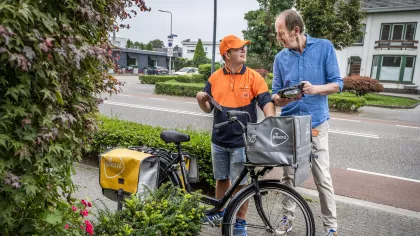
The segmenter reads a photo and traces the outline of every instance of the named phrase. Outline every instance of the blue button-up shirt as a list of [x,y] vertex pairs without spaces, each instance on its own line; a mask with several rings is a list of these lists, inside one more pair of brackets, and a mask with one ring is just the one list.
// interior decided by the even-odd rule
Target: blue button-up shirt
[[[274,76],[272,86],[272,90],[273,94],[277,93],[282,88],[298,84],[302,81],[308,81],[314,85],[322,85],[330,83],[338,83],[341,92],[343,85],[343,81],[341,77],[335,52],[333,45],[329,40],[313,38],[306,34],[307,42],[302,54],[290,49],[284,49],[276,55],[273,67],[273,72]],[[301,100],[290,103],[282,108],[281,116],[300,115],[312,115],[312,127],[316,127],[329,119],[328,98],[324,95],[313,95],[305,94]]]

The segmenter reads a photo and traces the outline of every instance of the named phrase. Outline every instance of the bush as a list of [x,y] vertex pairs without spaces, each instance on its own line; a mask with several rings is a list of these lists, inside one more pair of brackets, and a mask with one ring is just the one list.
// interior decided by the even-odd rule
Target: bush
[[[96,115],[101,95],[118,92],[118,81],[101,68],[113,68],[112,49],[107,35],[117,27],[113,24],[119,17],[128,18],[127,14],[124,10],[125,6],[132,5],[134,1],[124,0],[95,0],[89,1],[69,0],[65,1],[43,0],[41,1],[1,1],[0,14],[0,210],[1,235],[66,235],[64,224],[69,218],[64,205],[68,204],[63,196],[69,196],[75,189],[71,177],[74,170],[73,163],[81,160],[82,154],[96,130]],[[145,11],[144,1],[137,1]]]
[[271,80],[273,80],[273,73],[268,73],[266,79]]
[[256,71],[264,78],[266,78],[268,75],[269,73],[270,72],[264,69],[253,69]]
[[328,100],[329,108],[334,109],[338,111],[349,112],[357,111],[358,109],[366,104],[366,99],[363,97],[358,97],[352,94],[348,93],[344,93],[340,94],[335,94],[328,96]]
[[273,89],[272,88],[272,80],[268,79],[265,79],[266,82],[269,90]]
[[[101,153],[111,147],[124,147],[136,145],[142,145],[151,147],[164,148],[176,151],[175,146],[173,145],[168,145],[160,139],[160,134],[164,129],[160,127],[155,127],[147,125],[144,125],[133,122],[120,120],[103,116],[100,116],[99,131],[96,133],[91,145],[91,151],[89,154],[96,157]],[[197,131],[188,129],[186,130],[177,130],[180,132],[190,135],[191,140],[182,144],[183,150],[188,152],[193,155],[198,157],[200,176],[200,181],[206,181],[209,185],[214,186],[214,183],[211,160],[211,134],[207,131]]]
[[[211,71],[212,65],[210,64],[203,64],[199,66],[199,73],[203,75],[205,79],[205,80],[209,80],[208,79],[211,75]],[[219,63],[215,63],[215,70],[217,70],[221,68]]]
[[184,75],[165,76],[161,75],[143,75],[139,76],[139,78],[142,84],[154,84],[157,82],[165,82],[173,80],[176,81],[184,83],[201,83],[206,81],[206,80],[203,75],[199,74],[198,74],[190,76]]
[[154,90],[156,94],[162,94],[179,96],[194,97],[195,97],[198,92],[203,90],[203,89],[205,85],[204,83],[181,83],[174,81],[171,81],[167,82],[160,82],[156,83],[155,88],[155,90]]
[[353,76],[348,76],[343,79],[344,81],[343,91],[348,91],[358,96],[363,96],[369,93],[374,93],[383,92],[384,89],[382,85],[376,80],[369,77],[364,76],[352,75]]
[[95,229],[95,233],[99,235],[109,236],[118,235],[142,235],[146,236],[167,235],[198,235],[202,225],[201,219],[204,215],[204,206],[200,205],[199,197],[197,193],[189,194],[180,189],[164,184],[157,190],[149,191],[138,196],[133,195],[131,199],[126,199],[123,203],[123,210],[118,212],[113,213],[107,208],[98,211],[98,224]]

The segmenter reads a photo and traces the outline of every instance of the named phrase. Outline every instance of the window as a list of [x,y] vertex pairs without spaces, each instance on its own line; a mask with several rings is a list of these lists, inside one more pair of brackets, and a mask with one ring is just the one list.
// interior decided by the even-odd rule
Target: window
[[412,80],[414,69],[415,61],[415,57],[407,57],[406,60],[406,64],[404,70],[403,81],[406,82],[411,82]]
[[380,80],[393,81],[399,81],[399,77],[401,64],[401,58],[400,56],[394,57],[396,56],[383,56],[382,63],[382,65],[379,73],[381,74]]
[[382,24],[382,26],[380,36],[380,40],[414,40],[416,27],[416,23],[396,23],[392,24]]
[[358,45],[363,45],[365,32],[366,28],[366,24],[364,24],[361,29],[360,31],[364,34],[353,44]]
[[416,24],[414,23],[409,23],[408,25],[407,23],[405,34],[405,39],[408,40],[414,40],[415,31],[416,27]]
[[415,61],[416,57],[414,56],[405,56],[383,55],[378,55],[373,57],[371,77],[377,79],[381,81],[398,82],[403,83],[411,83],[413,78],[413,74],[415,65]]

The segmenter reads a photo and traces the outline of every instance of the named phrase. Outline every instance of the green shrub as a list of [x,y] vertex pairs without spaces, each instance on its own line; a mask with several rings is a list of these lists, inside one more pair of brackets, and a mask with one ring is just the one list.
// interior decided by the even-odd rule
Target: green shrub
[[155,88],[155,90],[154,90],[156,94],[162,94],[179,96],[194,97],[195,97],[198,92],[203,90],[204,86],[204,83],[182,83],[169,81],[167,82],[160,82],[156,83]]
[[173,80],[184,83],[201,83],[206,81],[206,79],[204,79],[204,76],[200,74],[190,76],[186,75],[175,75],[171,76],[155,75],[143,75],[139,76],[139,78],[142,84],[154,84],[158,82],[165,82]]
[[273,80],[273,73],[268,73],[266,79],[269,80]]
[[343,79],[344,82],[343,91],[348,91],[358,96],[363,96],[369,93],[374,93],[383,92],[384,90],[383,86],[380,84],[378,80],[368,77],[364,76],[352,75],[353,76],[348,76]]
[[[203,64],[199,66],[199,73],[203,75],[206,80],[211,76],[211,71],[212,65],[210,64]],[[221,68],[219,63],[215,63],[215,70],[217,70]]]
[[272,80],[268,79],[265,79],[266,82],[269,90],[273,89],[272,88]]
[[203,216],[204,206],[200,205],[199,197],[197,193],[190,194],[184,192],[179,188],[172,187],[164,184],[157,190],[149,191],[138,196],[133,195],[131,199],[126,199],[123,203],[123,210],[118,212],[113,213],[107,208],[98,210],[98,223],[95,228],[95,234],[104,236],[125,235],[141,235],[145,236],[168,235],[189,235],[194,236],[199,234],[202,224],[201,219]]
[[[64,226],[69,217],[64,196],[69,196],[75,189],[71,177],[74,171],[73,163],[81,160],[83,153],[96,130],[96,116],[101,95],[116,93],[118,81],[110,75],[102,68],[113,68],[112,48],[109,44],[108,34],[118,27],[114,24],[117,19],[131,17],[123,9],[134,2],[130,0],[99,0],[83,1],[77,0],[7,1],[1,0],[0,5],[0,220],[1,235],[69,235]],[[142,11],[149,10],[142,6]],[[143,1],[137,5],[144,5]]]
[[363,97],[358,97],[352,94],[348,93],[343,93],[341,94],[334,94],[329,96],[328,99],[329,108],[334,109],[338,111],[349,112],[356,111],[361,107],[365,105],[366,105],[366,99]]
[[[160,134],[164,129],[160,127],[156,127],[140,124],[133,122],[120,120],[103,116],[100,116],[99,129],[92,141],[90,156],[97,156],[108,148],[121,146],[122,147],[137,145],[142,145],[151,147],[164,148],[176,151],[175,146],[173,145],[168,145],[160,139]],[[214,183],[211,160],[211,134],[207,131],[199,131],[189,129],[177,131],[190,135],[191,140],[182,144],[183,150],[188,152],[193,155],[197,156],[199,161],[200,181],[205,181],[210,185],[214,186]]]

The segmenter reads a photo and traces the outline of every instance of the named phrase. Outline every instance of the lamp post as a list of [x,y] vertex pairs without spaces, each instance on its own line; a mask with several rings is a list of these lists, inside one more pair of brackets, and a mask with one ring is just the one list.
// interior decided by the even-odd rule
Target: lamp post
[[214,0],[214,14],[213,31],[213,37],[212,54],[212,63],[211,72],[212,74],[215,70],[215,57],[216,37],[216,32],[217,14],[217,0]]
[[[158,10],[160,12],[170,13],[171,17],[170,32],[170,38],[172,38],[172,13],[170,11]],[[172,68],[171,55],[169,58],[169,74],[171,75],[172,73],[171,66]]]

